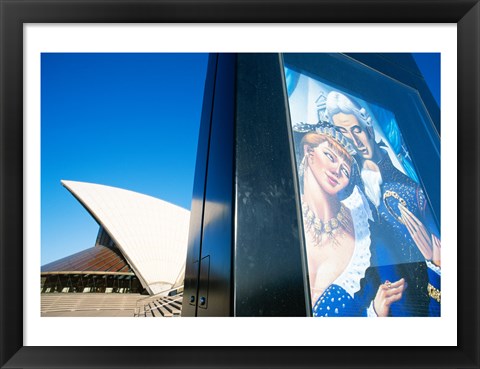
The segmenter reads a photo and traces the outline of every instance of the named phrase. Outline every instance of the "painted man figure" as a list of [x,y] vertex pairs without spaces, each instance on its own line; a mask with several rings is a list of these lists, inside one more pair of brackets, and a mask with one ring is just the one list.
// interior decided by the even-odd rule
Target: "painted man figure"
[[438,316],[440,312],[440,276],[440,239],[424,226],[435,224],[429,213],[425,195],[417,183],[394,166],[387,152],[377,144],[371,118],[364,108],[352,99],[340,93],[333,91],[328,94],[326,104],[326,112],[332,124],[344,135],[352,141],[360,157],[359,162],[365,193],[370,201],[375,219],[372,231],[372,267],[367,273],[362,291],[366,304],[372,301],[368,309],[368,315],[379,315],[381,307],[374,304],[374,294],[380,284],[384,284],[388,288],[403,277],[407,283],[401,299],[390,307],[390,316]]

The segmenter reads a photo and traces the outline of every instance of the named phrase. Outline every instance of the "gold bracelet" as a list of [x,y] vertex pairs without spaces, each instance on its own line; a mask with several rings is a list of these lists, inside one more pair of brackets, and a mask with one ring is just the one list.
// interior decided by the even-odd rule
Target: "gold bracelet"
[[428,293],[430,297],[434,299],[439,303],[441,302],[441,291],[433,286],[429,283],[427,287]]
[[384,192],[383,197],[383,201],[387,209],[391,215],[401,223],[403,224],[403,220],[402,220],[401,216],[400,216],[396,214],[388,203],[386,199],[390,197],[397,199],[399,203],[403,205],[405,207],[407,207],[406,201],[402,198],[395,192],[393,191],[388,190]]

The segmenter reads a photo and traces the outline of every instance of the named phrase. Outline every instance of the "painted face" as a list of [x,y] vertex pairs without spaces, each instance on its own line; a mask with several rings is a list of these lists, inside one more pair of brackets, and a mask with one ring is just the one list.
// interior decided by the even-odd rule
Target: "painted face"
[[350,180],[351,168],[349,163],[332,149],[329,146],[328,142],[324,142],[319,145],[310,151],[310,155],[309,165],[316,180],[320,187],[327,193],[331,195],[335,195],[347,186]]
[[372,135],[370,131],[364,130],[358,121],[354,114],[349,114],[339,113],[333,116],[333,123],[337,128],[343,135],[351,140],[354,144],[358,153],[365,159],[372,159],[374,154],[375,143]]

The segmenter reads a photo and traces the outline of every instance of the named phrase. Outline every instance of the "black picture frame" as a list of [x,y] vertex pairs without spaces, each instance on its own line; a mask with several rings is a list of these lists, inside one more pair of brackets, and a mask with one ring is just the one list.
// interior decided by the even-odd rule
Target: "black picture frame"
[[[352,0],[298,1],[265,0],[256,2],[185,0],[94,1],[0,0],[1,27],[0,124],[0,304],[0,365],[5,368],[128,368],[265,367],[300,368],[304,367],[415,368],[425,367],[446,368],[479,368],[479,233],[478,229],[479,189],[479,132],[480,6],[477,0],[386,0],[382,1]],[[23,347],[23,205],[23,24],[28,23],[145,23],[173,22],[218,23],[232,22],[249,23],[443,23],[456,23],[458,42],[458,218],[458,333],[458,346],[452,347],[269,347],[267,341],[264,347]],[[201,332],[186,332],[185,335],[201,335]]]

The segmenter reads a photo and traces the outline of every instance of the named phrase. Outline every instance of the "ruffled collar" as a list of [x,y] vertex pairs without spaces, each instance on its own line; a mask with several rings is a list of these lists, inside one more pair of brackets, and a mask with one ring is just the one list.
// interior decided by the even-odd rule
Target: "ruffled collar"
[[355,240],[355,248],[349,263],[342,273],[333,283],[343,288],[353,297],[355,293],[360,290],[360,281],[365,275],[366,270],[370,265],[370,256],[371,258],[370,248],[371,240],[370,235],[369,220],[373,220],[371,211],[367,200],[356,185],[350,196],[341,202],[350,210],[354,226]]

